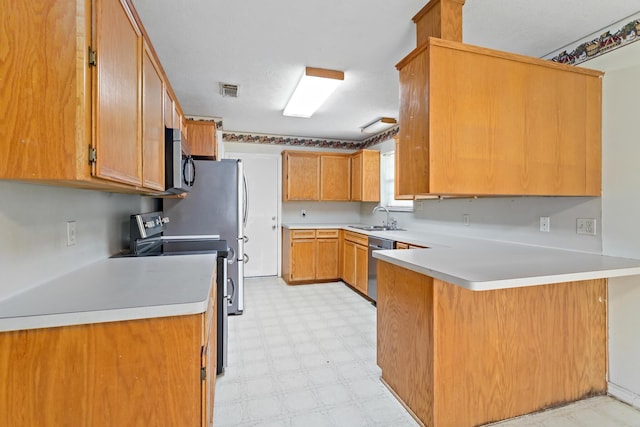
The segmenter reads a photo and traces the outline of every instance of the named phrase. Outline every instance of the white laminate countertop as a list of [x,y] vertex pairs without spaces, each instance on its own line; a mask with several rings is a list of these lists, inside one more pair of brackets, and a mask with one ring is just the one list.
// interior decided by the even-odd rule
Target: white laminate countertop
[[427,247],[428,249],[394,250],[373,251],[374,258],[475,291],[481,291],[615,277],[640,275],[640,260],[607,256],[591,253],[529,245],[447,235],[428,232],[398,230],[369,232],[341,224],[297,224],[286,226],[292,229],[337,228]]
[[207,309],[211,285],[215,280],[216,253],[211,254],[112,258],[102,260],[0,301],[0,331],[8,331],[148,318],[204,313]]

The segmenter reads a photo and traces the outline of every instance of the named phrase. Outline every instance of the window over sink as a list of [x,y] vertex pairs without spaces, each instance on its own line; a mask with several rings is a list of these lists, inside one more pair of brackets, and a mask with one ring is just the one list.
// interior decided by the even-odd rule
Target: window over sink
[[403,200],[395,199],[395,195],[394,191],[395,185],[395,151],[389,151],[381,154],[380,169],[380,192],[380,204],[392,211],[413,211],[413,200]]

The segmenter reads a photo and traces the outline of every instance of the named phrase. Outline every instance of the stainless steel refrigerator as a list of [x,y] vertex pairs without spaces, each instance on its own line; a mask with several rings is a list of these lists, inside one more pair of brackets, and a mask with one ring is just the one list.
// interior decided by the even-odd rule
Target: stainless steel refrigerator
[[228,278],[227,293],[229,297],[228,314],[242,314],[244,310],[244,264],[248,261],[248,257],[244,252],[244,243],[248,240],[243,231],[246,225],[248,196],[242,161],[234,159],[224,159],[219,161],[205,160],[195,160],[195,181],[191,190],[184,199],[163,199],[163,211],[170,221],[166,225],[165,236],[180,235],[218,235],[228,243],[229,251]]

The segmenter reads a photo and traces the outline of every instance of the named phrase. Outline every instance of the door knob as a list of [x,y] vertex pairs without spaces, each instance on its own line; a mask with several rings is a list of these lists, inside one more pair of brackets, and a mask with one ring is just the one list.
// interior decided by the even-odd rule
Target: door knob
[[273,226],[272,224],[272,229],[274,229],[274,231],[277,227],[278,226],[274,224]]
[[272,219],[273,220],[275,221],[276,220],[276,216],[273,216]]

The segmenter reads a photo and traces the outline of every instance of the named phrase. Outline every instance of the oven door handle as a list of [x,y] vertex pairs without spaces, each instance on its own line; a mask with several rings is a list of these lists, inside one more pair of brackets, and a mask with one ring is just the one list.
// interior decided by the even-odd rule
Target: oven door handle
[[237,257],[236,256],[236,252],[233,248],[229,247],[228,250],[229,255],[228,258],[227,262],[228,264],[232,264],[236,261]]

